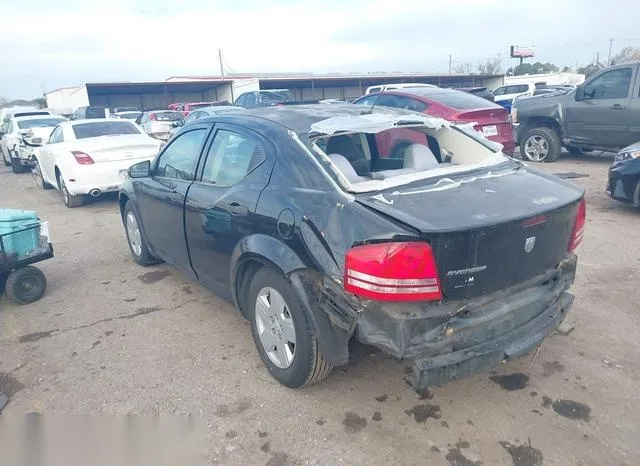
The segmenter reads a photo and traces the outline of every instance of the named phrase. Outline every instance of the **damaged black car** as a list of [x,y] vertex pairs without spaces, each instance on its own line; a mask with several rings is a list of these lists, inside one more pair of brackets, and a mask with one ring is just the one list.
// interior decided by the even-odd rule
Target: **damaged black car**
[[606,191],[609,196],[616,200],[627,204],[631,204],[636,207],[640,207],[640,141],[623,149],[617,153],[610,169]]
[[167,261],[207,288],[232,301],[249,323],[257,351],[271,375],[284,385],[295,388],[318,382],[349,359],[349,340],[354,339],[412,363],[411,384],[419,390],[479,371],[530,352],[563,321],[575,299],[569,290],[575,275],[577,258],[574,252],[582,240],[585,221],[584,193],[579,187],[531,168],[501,153],[501,146],[485,139],[469,125],[457,126],[437,118],[401,110],[336,104],[264,108],[217,115],[180,129],[153,161],[132,165],[118,198],[131,255],[141,266]]

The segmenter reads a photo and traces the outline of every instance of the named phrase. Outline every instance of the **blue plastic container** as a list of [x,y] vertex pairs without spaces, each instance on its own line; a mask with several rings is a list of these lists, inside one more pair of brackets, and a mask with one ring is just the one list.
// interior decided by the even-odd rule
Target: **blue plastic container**
[[32,211],[9,209],[0,209],[0,237],[2,244],[3,252],[8,255],[11,254],[16,254],[18,258],[27,256],[38,247],[40,236],[39,228],[33,228],[39,226],[39,221],[36,212]]

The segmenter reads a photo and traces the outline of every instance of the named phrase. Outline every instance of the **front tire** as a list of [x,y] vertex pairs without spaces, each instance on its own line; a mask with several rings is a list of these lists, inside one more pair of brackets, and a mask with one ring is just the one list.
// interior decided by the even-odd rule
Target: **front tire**
[[75,208],[84,205],[85,201],[85,197],[82,195],[71,195],[68,190],[63,177],[61,173],[58,177],[58,181],[59,189],[63,202],[67,208]]
[[46,278],[42,271],[36,267],[32,266],[27,266],[12,273],[7,277],[5,288],[5,295],[10,299],[18,304],[27,304],[32,303],[40,299],[44,294],[47,284]]
[[561,147],[560,138],[556,131],[551,128],[545,127],[527,129],[520,142],[520,148],[523,159],[533,162],[543,162],[547,163],[554,162],[560,157]]
[[148,266],[161,262],[149,252],[148,246],[141,229],[139,219],[130,200],[126,204],[123,213],[123,219],[128,245],[133,258],[139,265]]
[[321,381],[331,372],[332,366],[321,353],[313,327],[306,312],[289,282],[280,272],[268,267],[264,267],[257,271],[252,280],[249,293],[249,317],[253,339],[260,357],[271,375],[282,384],[291,388],[300,388]]

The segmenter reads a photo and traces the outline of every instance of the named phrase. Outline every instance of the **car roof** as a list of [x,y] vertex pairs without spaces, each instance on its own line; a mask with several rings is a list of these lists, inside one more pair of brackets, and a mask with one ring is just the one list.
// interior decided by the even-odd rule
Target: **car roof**
[[194,108],[194,112],[197,111],[203,111],[207,113],[214,114],[215,114],[220,111],[232,110],[240,110],[243,108],[241,107],[230,105],[218,105],[220,106],[215,106],[203,107],[195,109]]
[[[275,106],[246,109],[226,114],[222,113],[198,120],[198,123],[222,121],[226,120],[230,122],[237,120],[239,116],[248,117],[259,121],[276,123],[298,134],[308,134],[313,123],[334,117],[355,116],[362,115],[370,112],[371,107],[362,105],[350,104],[309,104],[307,105]],[[373,113],[393,116],[404,115],[415,115],[415,112],[387,107],[375,107]]]
[[128,120],[124,120],[111,118],[96,118],[92,119],[81,119],[68,121],[65,123],[69,123],[69,126],[74,126],[78,124],[93,124],[103,122],[119,123],[124,122],[131,124]]

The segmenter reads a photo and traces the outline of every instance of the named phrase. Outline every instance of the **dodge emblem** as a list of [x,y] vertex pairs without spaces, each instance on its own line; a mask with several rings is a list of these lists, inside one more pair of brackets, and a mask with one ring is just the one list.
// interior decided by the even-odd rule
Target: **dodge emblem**
[[533,249],[535,245],[536,237],[530,237],[526,239],[524,247],[525,251],[525,252],[530,253]]

